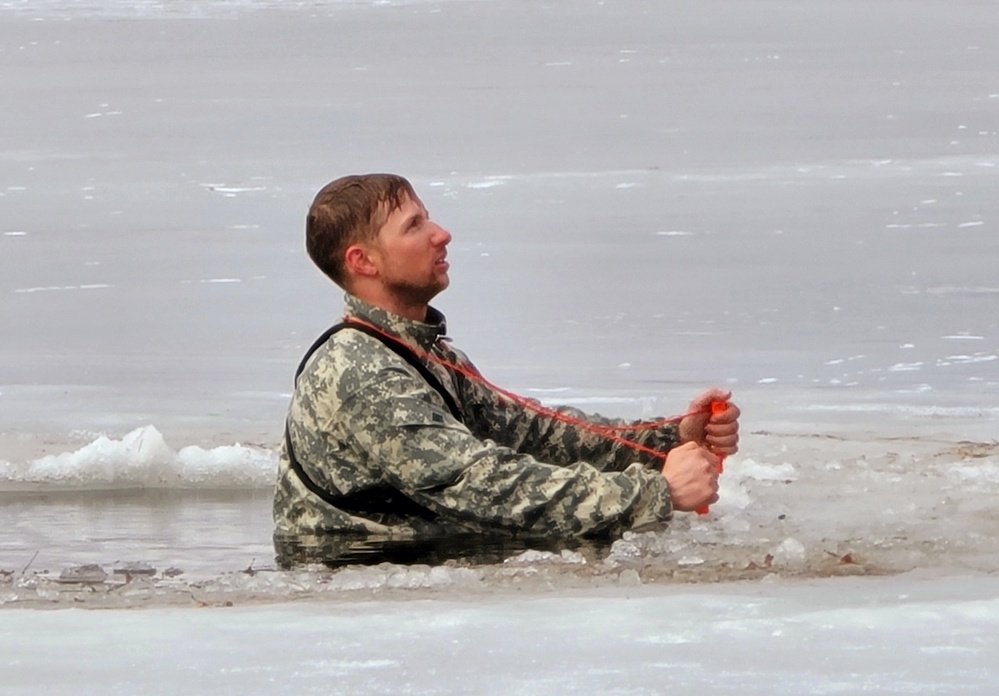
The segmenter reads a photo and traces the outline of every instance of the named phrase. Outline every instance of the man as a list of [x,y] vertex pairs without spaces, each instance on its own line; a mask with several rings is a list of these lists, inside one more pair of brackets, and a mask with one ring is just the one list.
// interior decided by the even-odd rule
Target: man
[[[631,425],[566,409],[555,411],[513,396],[486,382],[463,354],[448,345],[443,315],[428,303],[449,285],[447,248],[452,236],[432,219],[408,181],[399,176],[380,174],[342,177],[319,191],[307,217],[307,250],[314,263],[346,293],[346,322],[324,336],[302,362],[288,416],[274,504],[275,543],[318,543],[334,538],[340,551],[375,541],[429,538],[444,539],[463,534],[516,534],[549,539],[607,536],[668,521],[674,511],[693,511],[717,501],[718,456],[737,451],[739,411],[723,390],[709,390],[691,402],[691,412],[677,424],[663,421]],[[712,401],[728,404],[720,413],[709,415]]]

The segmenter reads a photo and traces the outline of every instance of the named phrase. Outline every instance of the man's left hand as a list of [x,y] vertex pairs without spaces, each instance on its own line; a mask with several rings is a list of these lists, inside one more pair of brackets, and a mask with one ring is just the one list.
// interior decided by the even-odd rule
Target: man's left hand
[[[730,455],[738,452],[739,432],[738,418],[741,414],[740,409],[730,401],[731,392],[719,389],[710,389],[697,396],[691,403],[688,410],[691,414],[680,420],[679,429],[681,444],[691,442],[707,447],[717,454]],[[716,401],[725,402],[727,408],[721,413],[711,413],[711,403]]]

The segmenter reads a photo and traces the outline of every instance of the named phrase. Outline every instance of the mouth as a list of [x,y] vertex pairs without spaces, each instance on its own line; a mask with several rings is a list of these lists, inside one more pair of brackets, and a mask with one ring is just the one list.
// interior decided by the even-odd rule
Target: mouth
[[446,259],[446,255],[442,255],[435,263],[435,267],[440,270],[447,271],[450,265]]

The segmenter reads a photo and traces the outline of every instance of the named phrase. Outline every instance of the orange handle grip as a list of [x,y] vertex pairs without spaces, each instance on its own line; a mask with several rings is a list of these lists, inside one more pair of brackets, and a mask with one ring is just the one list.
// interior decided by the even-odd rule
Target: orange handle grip
[[[711,401],[710,408],[711,415],[717,415],[725,412],[728,406],[726,401],[719,400]],[[723,454],[718,454],[717,457],[718,458],[717,463],[719,474],[723,472],[723,466],[725,455]],[[709,511],[709,506],[706,505],[696,510],[698,515],[706,515]]]

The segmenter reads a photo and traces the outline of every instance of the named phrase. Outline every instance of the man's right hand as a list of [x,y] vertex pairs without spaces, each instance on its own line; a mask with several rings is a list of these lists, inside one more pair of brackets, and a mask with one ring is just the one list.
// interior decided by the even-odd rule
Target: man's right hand
[[694,511],[718,501],[718,478],[719,474],[718,455],[692,442],[688,442],[672,449],[668,452],[662,472],[668,483],[674,511]]

